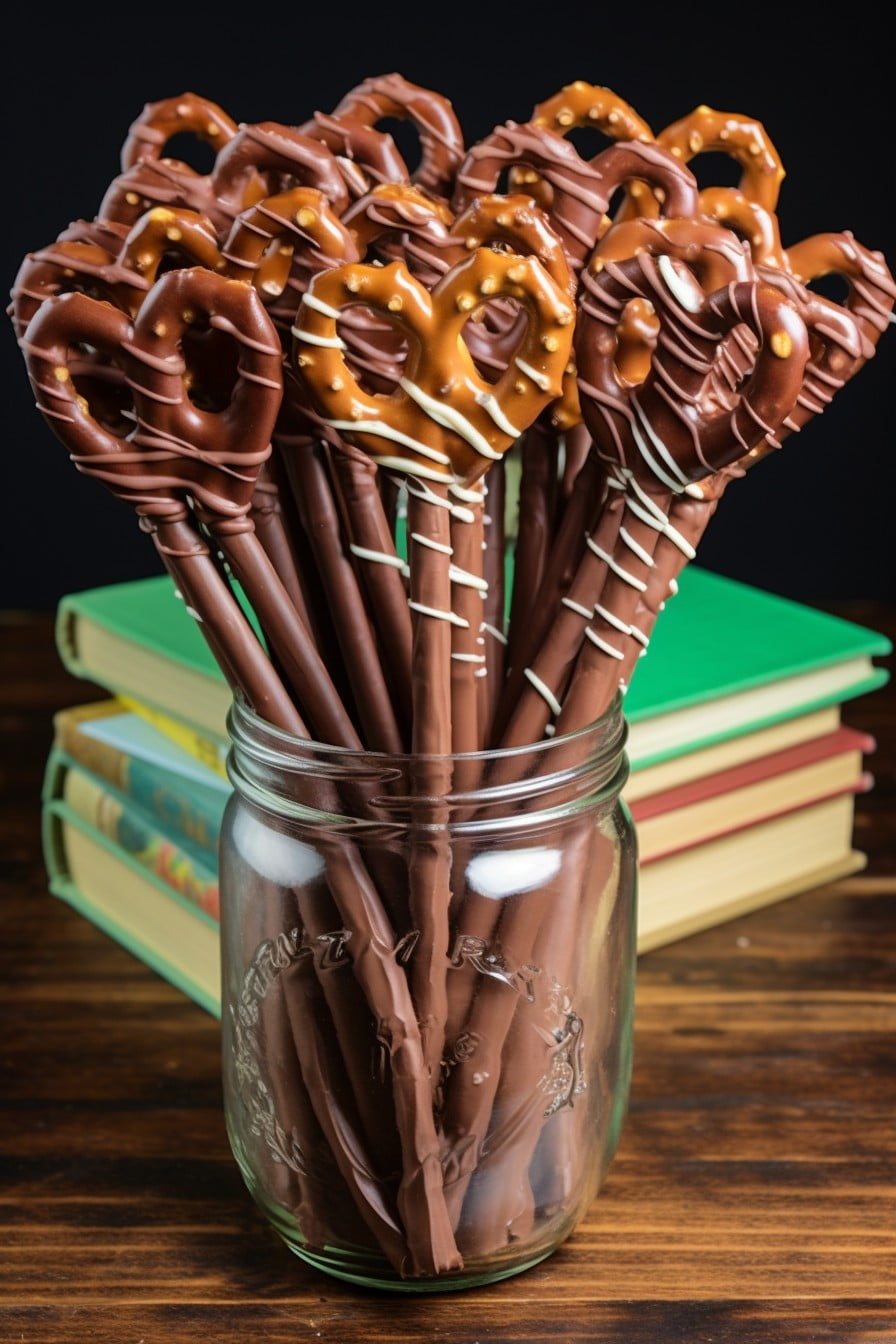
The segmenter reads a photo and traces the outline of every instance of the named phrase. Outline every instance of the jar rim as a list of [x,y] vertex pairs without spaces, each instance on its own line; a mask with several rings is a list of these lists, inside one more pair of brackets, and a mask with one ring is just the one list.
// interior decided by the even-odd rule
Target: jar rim
[[[623,710],[624,693],[618,688],[612,701],[600,716],[579,728],[510,747],[487,748],[473,752],[440,754],[436,753],[395,752],[325,743],[310,737],[299,736],[270,722],[253,709],[239,690],[235,691],[227,715],[227,726],[231,746],[271,765],[288,768],[297,751],[331,761],[335,766],[363,762],[374,769],[435,763],[484,764],[536,756],[542,759],[560,756],[565,748],[581,747],[590,738],[595,738],[595,747],[601,757],[613,757],[623,753],[628,737],[628,723]],[[606,741],[600,741],[603,733],[609,733]]]

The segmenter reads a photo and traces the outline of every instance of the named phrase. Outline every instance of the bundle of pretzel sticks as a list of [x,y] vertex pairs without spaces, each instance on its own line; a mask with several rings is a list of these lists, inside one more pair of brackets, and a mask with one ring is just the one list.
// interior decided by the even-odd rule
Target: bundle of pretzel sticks
[[[456,784],[451,756],[523,746],[590,725],[625,691],[662,610],[728,487],[809,424],[874,353],[896,303],[896,284],[883,256],[844,231],[782,245],[776,212],[784,167],[761,122],[700,106],[657,134],[612,90],[578,81],[469,146],[449,100],[392,73],[369,79],[299,125],[237,123],[212,101],[190,93],[148,104],[129,128],[116,174],[92,219],[78,220],[22,262],[8,307],[40,411],[79,471],[96,477],[135,510],[234,691],[274,727],[323,744],[431,760],[419,786],[429,799]],[[464,917],[463,874],[452,873],[449,849],[436,847],[407,883],[420,941],[386,998],[357,971],[372,1022],[401,1021],[386,1043],[401,1141],[397,1174],[374,1171],[396,1212],[386,1226],[336,1157],[364,1228],[403,1275],[451,1272],[462,1263],[464,1199],[486,1140],[497,1077],[466,1110],[457,1043],[467,1018],[446,1006],[446,949]],[[368,873],[351,903],[334,879],[334,898],[347,930],[369,931],[382,916],[382,897]],[[741,169],[738,186],[700,187],[689,163],[703,152],[727,153]],[[181,136],[192,135],[215,151],[208,173],[164,153]],[[420,163],[410,169],[382,123],[408,119],[419,133]],[[566,135],[589,126],[603,146],[588,160]],[[812,283],[833,274],[842,280],[842,301],[822,297]]]

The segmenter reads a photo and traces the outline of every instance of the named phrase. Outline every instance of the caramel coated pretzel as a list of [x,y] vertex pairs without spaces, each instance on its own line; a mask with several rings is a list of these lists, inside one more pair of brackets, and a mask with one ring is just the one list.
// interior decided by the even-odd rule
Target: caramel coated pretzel
[[123,171],[142,160],[163,158],[168,142],[179,134],[188,133],[209,146],[217,153],[224,144],[237,133],[237,124],[219,105],[199,95],[187,92],[180,95],[146,104],[138,117],[133,121],[121,150],[121,167]]
[[[536,106],[528,119],[531,124],[546,128],[559,135],[567,135],[574,129],[588,127],[612,140],[639,140],[651,143],[655,138],[650,127],[631,106],[611,89],[576,80]],[[512,168],[509,175],[510,190],[526,190],[537,200],[549,205],[550,189],[546,191],[536,171]]]
[[448,198],[451,193],[455,172],[463,157],[465,148],[462,131],[450,101],[440,94],[410,82],[396,72],[382,76],[368,78],[348,92],[334,109],[334,116],[348,116],[374,126],[383,119],[411,120],[419,133],[421,145],[421,161],[410,177],[414,182],[440,196]]
[[[571,345],[574,312],[568,299],[535,259],[481,249],[449,272],[430,294],[399,261],[385,267],[347,266],[315,276],[296,318],[294,355],[300,379],[327,424],[369,452],[377,463],[426,480],[470,486],[502,455],[547,403],[558,396]],[[345,305],[362,304],[392,322],[405,334],[409,348],[406,367],[395,392],[388,396],[364,392],[350,372],[337,324]],[[466,322],[484,300],[505,295],[518,300],[530,318],[516,352],[502,376],[492,385],[482,379],[462,338]]]
[[[776,209],[781,186],[785,173],[780,156],[762,124],[740,114],[719,111],[701,104],[684,117],[657,133],[656,142],[675,156],[683,165],[702,153],[721,152],[734,159],[742,169],[738,188],[742,195],[771,212]],[[632,213],[656,215],[659,209],[656,195],[642,187],[631,193],[619,213],[619,218],[631,217]]]
[[736,188],[716,187],[703,189],[700,194],[700,210],[702,215],[721,224],[747,242],[754,263],[769,267],[790,268],[781,242],[778,222],[775,214],[749,198]]
[[649,125],[630,105],[611,89],[581,81],[575,81],[536,105],[529,119],[533,124],[545,127],[563,136],[576,127],[592,127],[614,140],[634,140],[653,141],[655,137]]
[[200,266],[214,272],[224,270],[224,259],[218,245],[213,225],[205,216],[190,210],[158,206],[147,211],[130,230],[121,247],[119,262],[127,276],[133,276],[133,283],[122,295],[130,312],[136,313],[148,291],[155,282],[164,263],[165,268]]
[[[519,194],[478,197],[454,221],[448,238],[461,240],[467,249],[486,246],[507,248],[515,253],[534,256],[561,290],[567,291],[574,306],[576,300],[577,283],[562,243],[545,213],[531,197]],[[525,316],[512,307],[505,313],[499,301],[484,307],[482,320],[471,321],[465,332],[465,339],[479,366],[504,369],[512,356]],[[571,358],[564,371],[561,395],[550,407],[552,424],[561,431],[581,422],[574,364]]]
[[[677,259],[643,253],[623,261],[606,263],[599,272],[585,272],[587,298],[581,307],[575,336],[582,414],[601,455],[654,492],[700,493],[694,483],[734,463],[765,442],[776,443],[776,434],[797,402],[810,353],[808,332],[793,304],[775,288],[756,279],[736,281],[707,295],[691,272]],[[662,325],[648,374],[637,386],[626,383],[617,367],[615,331],[622,309],[634,297],[649,299]],[[743,325],[753,333],[757,348],[749,373],[728,396],[723,395],[725,383],[717,368],[727,335]]]

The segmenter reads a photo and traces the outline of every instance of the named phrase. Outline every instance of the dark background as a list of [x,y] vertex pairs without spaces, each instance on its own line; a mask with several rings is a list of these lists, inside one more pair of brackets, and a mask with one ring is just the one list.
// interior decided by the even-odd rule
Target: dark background
[[[92,216],[118,167],[118,153],[131,121],[148,102],[190,90],[215,100],[237,121],[274,120],[298,125],[316,109],[331,111],[343,94],[367,76],[394,71],[451,98],[469,144],[506,119],[526,121],[533,106],[576,78],[609,87],[631,104],[656,132],[702,103],[762,121],[787,169],[777,212],[785,246],[817,232],[851,229],[865,246],[883,251],[894,268],[892,96],[896,85],[889,34],[875,29],[865,6],[823,21],[812,7],[755,7],[633,7],[546,5],[539,9],[476,6],[356,7],[245,7],[230,19],[192,7],[141,8],[135,19],[123,8],[60,14],[17,5],[20,36],[8,45],[3,95],[7,154],[4,271],[7,291],[24,254],[52,241],[71,219]],[[797,599],[821,602],[852,597],[896,600],[896,508],[891,405],[896,377],[896,332],[886,333],[874,358],[823,414],[728,491],[701,545],[697,563]],[[52,609],[64,591],[159,572],[160,563],[130,509],[74,470],[37,412],[9,323],[4,344],[6,487],[0,531],[0,607]],[[739,171],[730,160],[708,155],[692,164],[702,185],[734,183]]]

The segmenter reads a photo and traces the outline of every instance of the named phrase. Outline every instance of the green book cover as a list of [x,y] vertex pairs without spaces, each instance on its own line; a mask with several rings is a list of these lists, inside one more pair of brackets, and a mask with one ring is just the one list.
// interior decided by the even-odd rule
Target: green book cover
[[[677,595],[669,599],[656,624],[650,647],[638,664],[626,697],[626,715],[633,730],[632,765],[645,765],[775,721],[865,693],[886,682],[889,672],[871,661],[893,651],[886,636],[858,624],[690,564],[682,571]],[[162,575],[67,595],[60,604],[57,626],[58,651],[70,670],[116,692],[142,698],[159,709],[224,736],[229,692],[198,627],[176,595],[170,577]],[[79,657],[76,619],[83,618],[167,662],[172,674],[179,668],[199,683],[188,701],[182,683],[152,675],[149,687],[121,683],[135,671],[91,666]],[[750,704],[715,725],[691,722],[648,748],[635,745],[643,728],[657,719],[764,688],[768,691],[789,678],[803,678],[785,702]],[[815,674],[829,668],[842,669],[843,676],[829,685]]]
[[[678,594],[668,600],[657,621],[649,649],[639,662],[626,697],[626,715],[632,724],[653,716],[852,659],[882,657],[893,651],[886,636],[834,615],[689,564],[680,575]],[[878,668],[872,675],[876,685],[887,679],[887,670]]]

